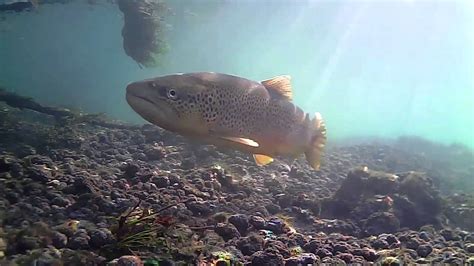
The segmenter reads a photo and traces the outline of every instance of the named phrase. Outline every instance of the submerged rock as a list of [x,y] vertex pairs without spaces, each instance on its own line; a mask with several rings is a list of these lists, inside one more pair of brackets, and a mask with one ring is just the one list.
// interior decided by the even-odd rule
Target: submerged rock
[[224,238],[225,241],[227,241],[231,239],[236,237],[240,237],[240,233],[239,232],[235,226],[231,224],[218,223],[215,228],[215,232],[219,235]]
[[322,216],[344,219],[354,219],[358,221],[366,235],[397,232],[401,227],[406,227],[416,229],[423,225],[428,224],[440,225],[441,199],[430,178],[420,173],[414,172],[392,174],[375,171],[363,167],[352,170],[333,197],[322,201]]
[[268,250],[270,251],[258,251],[253,254],[251,259],[252,265],[272,266],[275,265],[283,265],[284,261],[283,256],[272,250]]

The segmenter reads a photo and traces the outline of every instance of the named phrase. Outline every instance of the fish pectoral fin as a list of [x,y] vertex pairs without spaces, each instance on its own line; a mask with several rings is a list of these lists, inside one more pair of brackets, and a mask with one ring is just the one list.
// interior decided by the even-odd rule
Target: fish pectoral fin
[[284,99],[291,101],[293,97],[291,82],[291,76],[287,75],[282,75],[270,79],[261,81],[261,83],[273,96],[276,95],[283,98]]
[[275,160],[271,157],[265,155],[257,154],[253,154],[254,159],[257,165],[261,166],[266,165],[274,161]]
[[233,137],[220,137],[222,138],[231,141],[243,144],[248,146],[255,147],[259,147],[259,145],[256,141],[249,139],[245,138]]

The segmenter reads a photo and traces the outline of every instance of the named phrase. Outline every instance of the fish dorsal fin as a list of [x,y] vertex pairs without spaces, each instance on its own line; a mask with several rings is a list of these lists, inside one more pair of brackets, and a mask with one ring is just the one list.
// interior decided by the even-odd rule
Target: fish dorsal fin
[[272,162],[273,162],[273,158],[265,155],[258,154],[254,154],[253,157],[257,165],[261,166],[266,165]]
[[259,144],[253,140],[244,138],[234,137],[220,137],[222,138],[231,141],[236,142],[253,147],[259,147]]
[[261,84],[273,95],[278,95],[278,96],[290,101],[292,100],[293,96],[291,84],[291,76],[287,75],[281,75],[267,80],[261,81]]

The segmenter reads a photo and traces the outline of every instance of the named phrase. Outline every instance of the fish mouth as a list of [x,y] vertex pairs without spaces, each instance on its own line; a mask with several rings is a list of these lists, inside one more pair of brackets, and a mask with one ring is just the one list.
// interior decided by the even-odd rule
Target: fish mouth
[[151,97],[152,93],[149,92],[147,88],[140,87],[139,84],[133,83],[127,86],[126,95],[126,100],[133,110],[143,118],[149,122],[164,128],[169,127],[173,122],[176,118],[176,114],[173,109],[169,104],[162,100],[158,98]]

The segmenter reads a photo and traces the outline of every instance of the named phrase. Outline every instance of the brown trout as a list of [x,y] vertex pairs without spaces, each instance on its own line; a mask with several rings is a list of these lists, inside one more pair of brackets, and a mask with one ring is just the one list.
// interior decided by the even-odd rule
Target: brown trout
[[127,86],[126,99],[130,106],[147,121],[164,129],[217,146],[230,148],[253,154],[255,162],[259,165],[264,165],[272,162],[274,157],[283,156],[288,156],[294,159],[304,153],[309,164],[314,169],[319,169],[321,155],[326,142],[326,127],[320,114],[316,113],[315,117],[310,119],[309,114],[304,112],[292,102],[292,90],[289,76],[285,75],[258,82],[235,76],[225,74],[209,72],[196,72],[198,73],[175,74],[134,82]]

